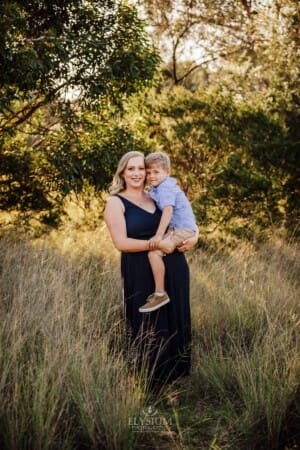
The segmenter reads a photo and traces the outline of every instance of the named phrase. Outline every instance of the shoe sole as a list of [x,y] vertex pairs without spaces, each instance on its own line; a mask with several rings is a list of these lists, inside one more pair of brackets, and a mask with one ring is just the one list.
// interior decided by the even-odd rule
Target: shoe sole
[[168,298],[158,305],[151,307],[150,307],[146,309],[145,308],[141,310],[141,309],[140,307],[139,312],[143,313],[146,312],[151,312],[156,310],[170,302],[170,299]]

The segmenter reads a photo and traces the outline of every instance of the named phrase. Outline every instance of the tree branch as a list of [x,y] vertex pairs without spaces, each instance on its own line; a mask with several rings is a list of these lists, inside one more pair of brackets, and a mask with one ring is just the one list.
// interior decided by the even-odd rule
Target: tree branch
[[0,127],[0,131],[3,132],[8,130],[14,127],[19,125],[24,122],[40,107],[48,102],[49,101],[44,98],[36,103],[32,102],[27,104],[20,110],[16,112],[1,126]]
[[175,84],[179,84],[181,82],[191,74],[191,73],[200,68],[204,65],[214,61],[221,57],[221,58],[225,58],[233,54],[238,53],[246,47],[241,47],[239,48],[234,50],[225,54],[226,53],[221,53],[214,57],[210,59],[205,60],[200,63],[193,66],[181,77],[175,82]]
[[189,31],[191,27],[190,23],[189,22],[178,36],[174,44],[172,55],[173,76],[175,84],[179,83],[178,82],[177,75],[177,70],[176,65],[177,67],[177,61],[176,52],[181,39],[182,39],[185,34]]
[[20,125],[28,120],[40,107],[45,105],[51,101],[54,97],[57,92],[67,84],[66,81],[59,86],[55,89],[54,89],[48,94],[43,98],[38,101],[37,97],[30,102],[26,104],[23,108],[16,112],[13,112],[12,116],[7,119],[0,127],[0,132],[4,132],[9,130]]
[[240,2],[241,2],[243,6],[246,11],[248,18],[251,19],[251,0],[249,0],[249,2],[246,1],[248,0],[240,0]]

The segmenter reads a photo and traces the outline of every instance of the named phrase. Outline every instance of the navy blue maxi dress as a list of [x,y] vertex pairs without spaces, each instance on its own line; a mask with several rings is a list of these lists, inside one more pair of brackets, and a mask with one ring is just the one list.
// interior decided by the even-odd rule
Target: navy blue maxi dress
[[[164,261],[166,269],[165,287],[171,301],[166,305],[151,313],[139,313],[139,308],[154,290],[154,281],[146,250],[141,252],[130,252],[121,254],[121,271],[124,294],[124,312],[131,338],[139,345],[139,353],[142,360],[146,353],[153,384],[162,384],[172,381],[181,376],[189,375],[190,370],[191,332],[191,324],[189,294],[189,268],[183,253],[177,251],[164,257]],[[136,239],[149,239],[155,234],[161,217],[161,211],[156,207],[155,212],[151,213],[131,202],[118,194],[125,207],[125,218],[127,230],[127,236]]]

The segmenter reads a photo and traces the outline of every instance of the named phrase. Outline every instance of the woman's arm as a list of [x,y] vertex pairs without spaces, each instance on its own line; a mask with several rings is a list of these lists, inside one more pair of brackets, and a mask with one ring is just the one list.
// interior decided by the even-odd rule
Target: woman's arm
[[191,249],[195,246],[198,241],[199,235],[199,231],[198,227],[197,227],[195,235],[192,237],[183,241],[183,244],[179,247],[176,248],[181,252],[185,252]]
[[105,210],[104,215],[104,219],[110,232],[113,243],[118,250],[122,252],[130,252],[149,251],[149,240],[140,240],[127,237],[126,223],[124,216],[124,207],[121,201],[117,197],[113,197],[113,196],[108,199]]

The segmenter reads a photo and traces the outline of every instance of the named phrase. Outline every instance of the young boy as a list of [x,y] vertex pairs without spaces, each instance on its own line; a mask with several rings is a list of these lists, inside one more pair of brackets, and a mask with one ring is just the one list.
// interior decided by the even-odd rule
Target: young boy
[[[177,184],[176,179],[170,177],[170,158],[164,153],[160,152],[156,152],[148,155],[145,160],[146,165],[147,181],[151,186],[149,193],[151,197],[157,204],[162,213],[161,219],[155,235],[150,241],[150,249],[152,244],[157,243],[163,239],[162,245],[166,243],[166,248],[170,249],[170,242],[174,252],[176,247],[181,245],[184,240],[192,237],[195,233],[197,228],[194,215],[190,204],[184,193]],[[148,253],[149,260],[153,274],[155,286],[155,292],[148,297],[145,304],[138,309],[141,313],[153,311],[170,302],[169,295],[165,292],[164,280],[165,276],[165,266],[162,257],[164,254],[159,250],[153,250]]]

